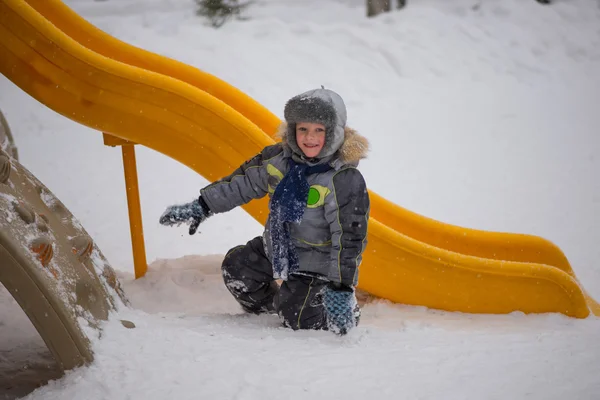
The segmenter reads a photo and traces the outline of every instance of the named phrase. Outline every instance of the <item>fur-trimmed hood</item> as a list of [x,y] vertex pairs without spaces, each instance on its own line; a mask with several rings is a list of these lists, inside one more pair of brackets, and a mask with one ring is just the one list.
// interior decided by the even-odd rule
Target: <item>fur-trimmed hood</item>
[[[363,136],[359,134],[356,130],[346,126],[344,129],[344,140],[337,153],[338,155],[336,158],[343,164],[357,164],[362,159],[366,158],[370,147],[368,140]],[[281,140],[283,146],[294,152],[288,142],[289,129],[287,123],[283,122],[279,127],[276,137]]]

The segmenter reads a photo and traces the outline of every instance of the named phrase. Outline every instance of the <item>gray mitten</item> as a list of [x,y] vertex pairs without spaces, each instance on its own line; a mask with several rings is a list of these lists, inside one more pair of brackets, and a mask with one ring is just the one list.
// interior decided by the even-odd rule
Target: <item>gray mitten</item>
[[212,213],[203,199],[201,197],[187,204],[169,206],[159,219],[160,224],[167,226],[179,225],[182,223],[186,223],[190,225],[189,230],[189,234],[191,235],[195,234],[200,223],[207,219]]

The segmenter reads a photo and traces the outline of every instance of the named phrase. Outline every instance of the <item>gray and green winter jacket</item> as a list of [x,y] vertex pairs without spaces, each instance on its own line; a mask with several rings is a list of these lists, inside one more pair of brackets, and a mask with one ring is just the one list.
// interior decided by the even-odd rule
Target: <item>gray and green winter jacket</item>
[[[332,154],[318,160],[317,163],[329,162],[332,170],[307,176],[310,189],[304,216],[300,224],[291,224],[290,231],[299,259],[299,272],[318,274],[331,281],[355,287],[358,282],[358,270],[367,241],[367,228],[369,217],[370,202],[365,180],[357,168],[360,159],[365,158],[368,150],[368,141],[351,128],[343,127],[338,138],[326,137],[326,143],[340,143]],[[295,128],[284,124],[280,132],[281,142],[265,148],[262,152],[246,162],[230,175],[202,189],[201,196],[213,213],[222,213],[266,195],[272,196],[278,184],[287,172],[291,156],[297,162],[311,163],[299,156],[300,152],[295,141]],[[272,243],[268,220],[263,236],[267,256],[271,259]]]

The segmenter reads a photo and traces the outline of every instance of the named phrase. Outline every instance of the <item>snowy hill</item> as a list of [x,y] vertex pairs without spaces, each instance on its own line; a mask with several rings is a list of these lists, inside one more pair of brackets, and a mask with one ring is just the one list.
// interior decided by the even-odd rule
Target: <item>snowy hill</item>
[[[556,1],[552,6],[541,6],[533,0],[411,0],[405,10],[366,20],[363,0],[261,0],[247,10],[248,21],[232,21],[215,31],[195,16],[192,0],[73,0],[66,2],[90,22],[126,42],[177,59],[214,74],[243,90],[280,116],[285,101],[294,94],[322,84],[342,94],[348,107],[349,124],[370,139],[373,153],[360,167],[371,189],[403,207],[438,220],[472,228],[536,234],[555,242],[566,254],[583,286],[600,300],[600,112],[600,3],[587,0]],[[261,226],[239,209],[209,220],[194,238],[183,229],[159,227],[157,219],[167,205],[191,199],[207,181],[173,161],[148,149],[138,148],[138,165],[148,260],[154,261],[146,278],[134,282],[120,151],[103,146],[101,135],[49,111],[2,77],[0,81],[0,104],[13,130],[23,164],[47,185],[81,221],[120,274],[133,306],[106,325],[103,339],[95,343],[96,362],[33,392],[28,399],[162,399],[166,398],[317,399],[360,399],[370,396],[393,399],[596,399],[600,390],[599,319],[575,320],[559,315],[468,315],[376,302],[366,305],[361,326],[342,339],[323,332],[293,332],[280,328],[276,318],[243,315],[222,285],[218,267],[225,251],[261,233]],[[0,301],[0,368],[7,355],[46,358],[32,330],[10,297],[2,291]],[[137,329],[124,330],[117,318],[135,321]]]

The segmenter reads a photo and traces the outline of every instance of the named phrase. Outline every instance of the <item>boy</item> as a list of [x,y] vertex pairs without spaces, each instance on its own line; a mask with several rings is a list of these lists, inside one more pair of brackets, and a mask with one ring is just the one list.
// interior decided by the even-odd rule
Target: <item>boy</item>
[[[362,175],[356,168],[360,159],[364,158],[368,150],[368,141],[346,125],[346,109],[342,98],[335,92],[322,88],[298,95],[289,100],[284,109],[285,123],[280,131],[281,142],[266,148],[231,174],[201,190],[199,198],[188,204],[170,206],[160,218],[160,223],[169,226],[182,223],[190,223],[190,234],[194,234],[200,223],[213,214],[225,212],[268,194],[270,212],[263,235],[230,250],[223,261],[222,272],[227,287],[245,311],[253,313],[277,313],[287,327],[294,329],[327,329],[343,335],[358,323],[359,311],[354,291],[358,281],[358,270],[366,244],[370,202],[366,185]],[[284,280],[280,288],[274,280]]]

